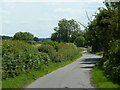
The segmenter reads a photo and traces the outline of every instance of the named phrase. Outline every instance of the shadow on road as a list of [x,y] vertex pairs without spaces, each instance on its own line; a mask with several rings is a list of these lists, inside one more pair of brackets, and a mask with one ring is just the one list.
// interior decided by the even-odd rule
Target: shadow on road
[[94,66],[95,64],[100,58],[84,58],[84,59],[80,61],[81,67],[79,68],[91,70]]
[[84,63],[93,63],[93,64],[97,62],[100,58],[85,58],[85,59],[81,61]]
[[83,67],[79,67],[82,68],[93,68],[95,66],[85,66]]

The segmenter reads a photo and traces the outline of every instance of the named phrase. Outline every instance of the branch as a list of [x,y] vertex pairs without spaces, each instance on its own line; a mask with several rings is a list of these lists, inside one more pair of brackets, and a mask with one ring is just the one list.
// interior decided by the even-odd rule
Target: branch
[[87,29],[87,26],[85,25],[80,22],[78,22],[80,25]]
[[90,19],[88,14],[86,10],[85,9],[86,15],[87,17],[90,22],[92,22],[92,20]]

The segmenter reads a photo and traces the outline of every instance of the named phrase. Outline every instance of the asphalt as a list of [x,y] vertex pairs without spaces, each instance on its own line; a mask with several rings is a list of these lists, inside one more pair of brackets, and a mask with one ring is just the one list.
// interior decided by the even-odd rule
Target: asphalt
[[86,53],[86,49],[82,52],[83,56],[72,63],[50,73],[44,76],[37,79],[37,80],[26,86],[23,88],[93,88],[95,87],[91,85],[90,80],[91,71],[95,64],[95,63],[102,57],[97,55]]

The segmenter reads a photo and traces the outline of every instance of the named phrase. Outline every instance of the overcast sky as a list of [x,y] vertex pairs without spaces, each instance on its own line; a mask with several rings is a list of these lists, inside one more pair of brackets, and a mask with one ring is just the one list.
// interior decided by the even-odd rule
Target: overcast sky
[[50,37],[52,32],[54,32],[53,28],[56,27],[59,20],[64,18],[69,19],[74,19],[79,22],[86,24],[88,23],[88,20],[87,20],[85,11],[88,11],[87,12],[90,17],[95,14],[95,13],[99,7],[104,7],[103,0],[2,0],[2,1],[0,4],[0,16],[2,20],[2,23],[0,19],[0,23],[1,23],[0,27],[2,30],[2,32],[0,32],[3,35],[7,35],[12,36],[17,32],[21,31],[26,32],[30,32],[34,34],[34,36],[40,37],[41,38]]

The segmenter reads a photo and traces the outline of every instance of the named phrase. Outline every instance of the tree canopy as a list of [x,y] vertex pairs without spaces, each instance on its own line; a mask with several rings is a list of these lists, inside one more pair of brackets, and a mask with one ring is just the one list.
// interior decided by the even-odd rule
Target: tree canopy
[[15,33],[15,35],[13,36],[13,40],[23,40],[30,41],[34,39],[34,35],[28,32],[19,32]]
[[74,19],[70,20],[63,19],[59,21],[58,25],[59,26],[54,28],[55,33],[52,34],[51,39],[59,42],[70,42],[70,38],[71,38],[73,34],[72,33],[76,31],[79,31],[80,29],[80,27],[78,23],[74,20],[72,20]]

